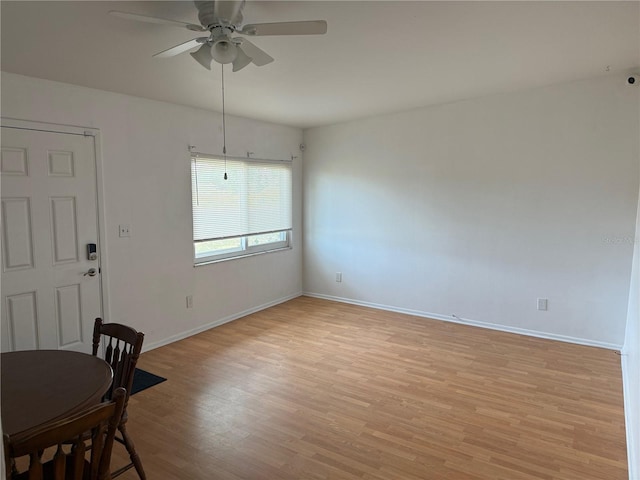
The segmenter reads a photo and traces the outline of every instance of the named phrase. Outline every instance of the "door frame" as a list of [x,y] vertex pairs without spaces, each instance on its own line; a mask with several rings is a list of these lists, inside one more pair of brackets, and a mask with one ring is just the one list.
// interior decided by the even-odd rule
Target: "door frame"
[[99,241],[98,252],[100,260],[101,301],[100,308],[102,318],[110,318],[110,300],[109,293],[107,245],[106,224],[104,201],[104,183],[101,140],[100,130],[96,128],[51,123],[5,117],[0,117],[0,126],[8,128],[85,136],[94,138],[94,154],[96,178],[97,228]]

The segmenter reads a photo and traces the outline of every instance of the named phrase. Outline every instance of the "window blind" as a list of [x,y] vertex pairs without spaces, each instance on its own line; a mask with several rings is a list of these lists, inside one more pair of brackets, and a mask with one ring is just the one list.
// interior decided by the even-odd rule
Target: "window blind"
[[290,162],[278,162],[249,159],[226,158],[226,172],[229,178],[224,181],[225,163],[224,158],[193,156],[191,162],[193,222],[194,241],[211,240],[292,229],[292,168]]

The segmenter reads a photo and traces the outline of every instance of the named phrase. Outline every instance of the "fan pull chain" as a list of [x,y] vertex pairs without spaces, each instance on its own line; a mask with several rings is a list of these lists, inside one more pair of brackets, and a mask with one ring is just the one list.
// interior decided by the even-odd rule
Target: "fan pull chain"
[[222,112],[223,134],[223,144],[224,166],[224,180],[228,180],[227,171],[226,147],[226,133],[225,110],[225,103],[224,80],[224,64],[221,65],[222,79]]

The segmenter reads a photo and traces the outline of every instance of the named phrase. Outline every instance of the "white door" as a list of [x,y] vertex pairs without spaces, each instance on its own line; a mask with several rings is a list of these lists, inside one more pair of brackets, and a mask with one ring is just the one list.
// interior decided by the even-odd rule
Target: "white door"
[[[94,319],[101,316],[102,307],[100,263],[98,237],[95,148],[93,136],[48,132],[2,126],[1,167],[2,274],[1,281],[1,348],[2,352],[30,349],[60,349],[90,352]],[[89,259],[87,244],[95,244],[97,256],[94,260]]]

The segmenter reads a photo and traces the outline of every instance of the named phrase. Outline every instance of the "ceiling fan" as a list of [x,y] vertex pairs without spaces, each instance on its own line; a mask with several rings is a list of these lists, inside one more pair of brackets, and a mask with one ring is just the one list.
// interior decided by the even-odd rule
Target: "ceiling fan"
[[274,62],[273,58],[246,38],[232,35],[255,36],[296,35],[309,35],[326,34],[328,24],[323,20],[284,22],[271,23],[243,24],[243,10],[246,0],[225,0],[223,1],[195,1],[200,25],[128,12],[110,11],[111,15],[131,20],[182,27],[195,32],[208,32],[208,35],[195,38],[155,54],[154,57],[163,58],[175,56],[199,46],[201,47],[190,55],[204,67],[210,70],[212,60],[224,64],[232,63],[234,73],[252,63],[259,67]]

